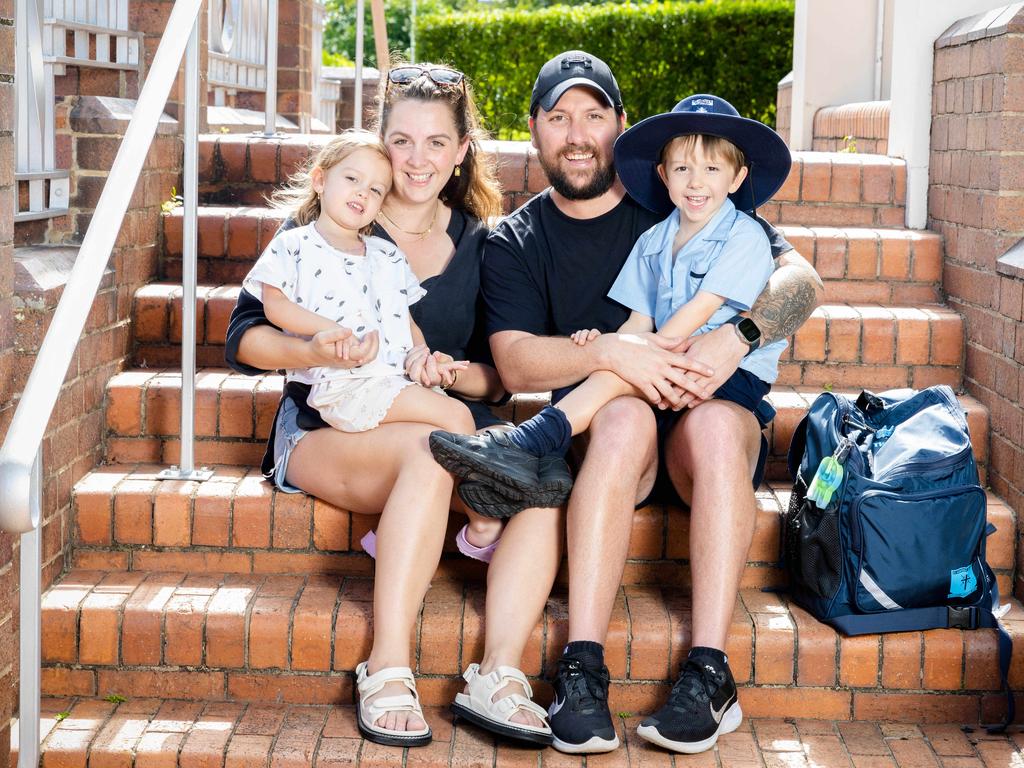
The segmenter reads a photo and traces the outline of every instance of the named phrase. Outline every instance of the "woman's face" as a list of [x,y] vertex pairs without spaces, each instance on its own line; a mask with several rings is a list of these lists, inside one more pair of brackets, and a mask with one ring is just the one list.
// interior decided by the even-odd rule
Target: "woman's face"
[[446,103],[410,99],[394,104],[391,108],[387,125],[383,137],[391,157],[394,181],[391,194],[400,203],[422,203],[436,198],[450,178],[456,165],[462,162],[468,149],[469,137],[460,141],[454,118]]

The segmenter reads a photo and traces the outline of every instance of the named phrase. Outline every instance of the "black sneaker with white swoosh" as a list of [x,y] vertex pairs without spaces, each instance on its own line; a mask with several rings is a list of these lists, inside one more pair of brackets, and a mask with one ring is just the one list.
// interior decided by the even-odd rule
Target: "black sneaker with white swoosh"
[[709,656],[697,655],[686,659],[679,679],[674,685],[664,706],[641,722],[637,729],[638,735],[651,743],[676,752],[691,754],[702,752],[712,748],[720,735],[737,730],[742,720],[742,712],[738,701],[736,685],[727,663],[723,665]]
[[618,748],[619,742],[607,703],[608,690],[610,677],[606,666],[589,663],[585,658],[567,654],[558,661],[558,671],[553,681],[554,695],[548,718],[554,736],[553,745],[559,751],[575,754],[608,752]]

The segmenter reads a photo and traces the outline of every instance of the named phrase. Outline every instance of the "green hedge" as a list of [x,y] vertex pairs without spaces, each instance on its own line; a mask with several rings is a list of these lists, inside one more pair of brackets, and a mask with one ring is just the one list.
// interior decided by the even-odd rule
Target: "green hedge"
[[549,7],[542,10],[517,10],[456,13],[417,19],[417,58],[422,61],[444,61],[463,70],[471,78],[487,128],[499,138],[521,138],[526,128],[531,88],[541,64],[563,50],[579,48],[599,56],[610,65],[617,78],[631,123],[671,108],[680,98],[695,92],[711,92],[729,100],[742,114],[774,125],[777,82],[791,69],[794,0],[709,0],[705,2],[663,2]]

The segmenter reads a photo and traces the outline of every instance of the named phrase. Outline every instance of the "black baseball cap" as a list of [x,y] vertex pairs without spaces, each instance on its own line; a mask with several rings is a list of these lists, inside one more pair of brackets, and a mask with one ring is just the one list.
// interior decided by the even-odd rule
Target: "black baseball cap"
[[584,85],[598,92],[610,107],[621,113],[623,109],[621,95],[618,85],[608,65],[597,57],[582,51],[574,50],[564,52],[551,59],[543,65],[533,86],[530,107],[530,115],[534,116],[539,108],[550,111],[566,91],[575,86]]

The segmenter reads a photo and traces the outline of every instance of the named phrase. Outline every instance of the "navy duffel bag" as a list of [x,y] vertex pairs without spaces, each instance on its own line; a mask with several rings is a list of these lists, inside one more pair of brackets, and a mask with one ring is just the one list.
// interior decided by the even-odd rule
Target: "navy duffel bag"
[[992,628],[998,630],[1001,680],[1008,697],[1007,723],[1013,720],[1014,704],[1007,680],[1013,642],[998,621],[999,595],[995,577],[985,559],[985,537],[995,529],[986,520],[986,495],[980,483],[965,416],[951,388],[939,385],[920,391],[904,390],[876,395],[866,391],[855,399],[828,392],[820,394],[796,429],[787,459],[795,483],[782,528],[782,553],[793,599],[815,617],[848,635],[947,628]]

